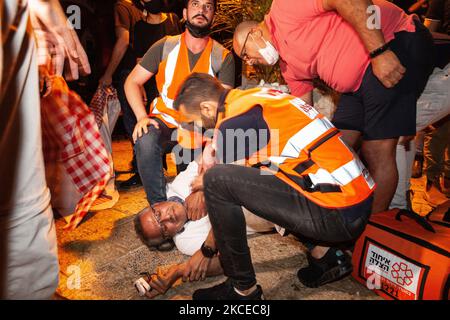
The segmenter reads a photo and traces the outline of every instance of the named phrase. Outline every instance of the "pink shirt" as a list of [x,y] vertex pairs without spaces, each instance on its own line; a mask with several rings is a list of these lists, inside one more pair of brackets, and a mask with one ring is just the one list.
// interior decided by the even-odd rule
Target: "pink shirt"
[[[281,65],[282,74],[294,95],[301,96],[313,89],[311,80],[318,76],[331,87],[339,92],[354,92],[360,87],[364,73],[370,62],[368,54],[357,32],[335,11],[325,11],[323,7],[323,0],[274,0],[270,11],[265,20],[274,41],[274,45],[282,58]],[[381,27],[386,42],[392,41],[395,32],[403,31],[414,32],[415,28],[412,15],[408,15],[392,3],[382,0],[373,0],[374,4],[379,6],[381,14]]]

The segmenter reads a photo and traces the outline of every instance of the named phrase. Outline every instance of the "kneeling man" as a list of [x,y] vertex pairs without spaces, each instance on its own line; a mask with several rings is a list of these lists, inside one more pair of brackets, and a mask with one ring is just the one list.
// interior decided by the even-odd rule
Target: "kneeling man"
[[[206,170],[195,190],[203,190],[206,206],[214,236],[207,239],[204,246],[218,250],[221,265],[228,279],[220,285],[210,288],[197,290],[193,296],[194,300],[215,299],[229,299],[233,300],[262,299],[262,289],[257,283],[246,238],[246,225],[242,207],[263,218],[297,234],[323,245],[315,248],[308,258],[310,266],[298,274],[299,278],[320,278],[321,284],[335,279],[340,271],[338,265],[330,267],[329,261],[335,261],[328,253],[335,252],[324,245],[333,246],[356,239],[363,231],[370,215],[375,185],[367,170],[353,151],[343,141],[340,133],[328,120],[299,98],[266,88],[257,88],[244,91],[224,89],[219,82],[209,75],[194,73],[187,78],[178,93],[174,106],[179,112],[183,122],[182,127],[195,130],[215,128],[214,138],[210,149],[219,163]],[[232,164],[241,161],[244,166]]]

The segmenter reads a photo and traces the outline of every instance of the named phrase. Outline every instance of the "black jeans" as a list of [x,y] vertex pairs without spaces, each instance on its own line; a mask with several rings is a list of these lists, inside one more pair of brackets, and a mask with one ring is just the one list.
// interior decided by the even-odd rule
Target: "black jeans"
[[273,175],[264,174],[258,169],[232,165],[217,165],[206,172],[204,179],[204,190],[207,209],[216,241],[220,254],[220,259],[225,275],[232,279],[235,288],[245,290],[253,286],[256,282],[255,274],[252,263],[246,237],[246,224],[241,205],[256,215],[309,239],[329,244],[337,244],[354,240],[363,232],[371,211],[372,197],[349,209],[339,210],[320,207],[303,196],[296,190]]

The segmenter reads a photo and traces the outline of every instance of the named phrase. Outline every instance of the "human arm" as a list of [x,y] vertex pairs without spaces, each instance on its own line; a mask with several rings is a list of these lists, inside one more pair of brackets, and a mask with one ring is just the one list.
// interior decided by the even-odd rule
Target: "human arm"
[[[61,6],[57,0],[30,0],[29,3],[31,23],[35,34],[38,49],[37,53],[40,72],[40,83],[43,84],[43,78],[52,75],[62,76],[64,71],[65,78],[69,81],[78,79],[80,75],[88,75],[91,71],[87,56],[79,41],[78,37],[73,28],[69,24]],[[67,63],[66,69],[64,69],[65,63]]]
[[130,10],[129,6],[125,3],[118,1],[114,7],[114,22],[116,41],[114,46],[112,52],[109,62],[105,71],[101,78],[99,80],[99,84],[105,86],[111,85],[112,81],[112,77],[123,58],[127,50],[130,43],[130,31],[134,22],[133,14]]
[[190,185],[191,193],[186,199],[185,202],[187,213],[189,219],[194,221],[204,217],[207,213],[204,197],[203,188],[203,177],[205,172],[210,168],[216,164],[215,151],[213,147],[212,142],[207,142],[207,143],[202,153],[199,163],[199,172],[198,176],[194,179]]
[[[184,268],[183,273],[183,281],[194,281],[203,280],[209,275],[214,275],[218,273],[217,267],[215,263],[213,265],[214,259],[218,260],[217,255],[210,258],[204,256],[200,248],[187,262]],[[216,250],[216,247],[214,235],[211,228],[204,243],[204,245],[212,249],[212,250]]]
[[134,142],[144,134],[148,133],[148,126],[153,124],[156,128],[160,128],[158,122],[153,119],[149,118],[146,111],[145,106],[144,84],[153,76],[153,73],[149,72],[138,63],[126,79],[124,88],[127,99],[137,119],[137,123],[134,129],[132,136]]
[[129,45],[129,39],[130,35],[128,30],[122,27],[116,27],[115,34],[116,32],[116,41],[112,53],[110,60],[106,69],[102,77],[100,78],[99,83],[100,85],[107,86],[111,85],[112,81],[112,77],[114,73],[119,65],[125,54]]
[[[325,11],[337,11],[339,15],[351,25],[358,34],[366,49],[370,53],[386,44],[381,28],[369,28],[367,22],[369,18],[368,7],[373,5],[372,1],[368,0],[323,0],[323,7]],[[396,85],[402,78],[406,70],[401,63],[395,53],[388,49],[377,56],[371,59],[371,63],[374,75],[382,82],[385,87],[390,88]]]

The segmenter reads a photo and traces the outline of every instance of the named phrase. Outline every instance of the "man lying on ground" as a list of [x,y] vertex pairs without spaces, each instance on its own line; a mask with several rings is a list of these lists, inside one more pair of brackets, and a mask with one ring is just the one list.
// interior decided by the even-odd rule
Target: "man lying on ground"
[[[179,174],[167,189],[167,201],[158,203],[151,207],[146,208],[137,214],[135,221],[136,232],[147,246],[151,247],[160,246],[171,238],[180,252],[186,255],[192,256],[189,260],[173,266],[163,275],[154,275],[149,279],[141,279],[137,281],[142,293],[146,291],[146,296],[152,298],[157,295],[165,293],[180,277],[185,281],[203,280],[208,276],[213,276],[223,274],[218,258],[212,250],[211,254],[215,257],[208,258],[208,248],[201,249],[202,245],[209,236],[211,225],[207,215],[196,221],[189,221],[188,212],[184,203],[191,193],[191,185],[199,174],[199,164],[194,161],[188,165],[187,169]],[[258,217],[243,208],[246,219],[248,235],[258,232],[267,232],[273,230],[274,224]]]

